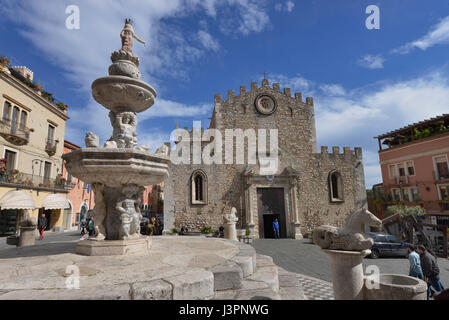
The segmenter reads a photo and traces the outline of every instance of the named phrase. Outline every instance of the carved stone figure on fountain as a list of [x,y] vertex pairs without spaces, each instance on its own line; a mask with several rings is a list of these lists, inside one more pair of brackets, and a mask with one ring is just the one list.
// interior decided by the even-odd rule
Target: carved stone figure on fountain
[[99,137],[93,133],[91,132],[87,132],[85,138],[85,143],[87,148],[95,148],[99,147]]
[[104,185],[100,183],[96,183],[92,185],[95,197],[94,218],[95,237],[92,239],[99,241],[106,239],[106,232],[104,224],[106,216],[106,203],[104,197]]
[[134,148],[137,144],[137,134],[136,130],[137,124],[137,115],[133,112],[117,112],[110,111],[109,115],[113,129],[113,136],[108,141],[115,141],[117,145],[117,148]]
[[119,233],[119,237],[121,240],[136,239],[140,237],[140,209],[138,213],[136,210],[136,203],[138,203],[136,196],[139,190],[139,187],[135,185],[128,185],[123,187],[122,192],[122,196],[119,202],[117,202],[116,209],[120,217],[121,223],[122,221],[121,229]]
[[382,224],[381,220],[380,220],[365,208],[362,208],[349,215],[344,228],[338,228],[333,226],[325,225],[321,226],[313,231],[313,241],[323,249],[354,251],[363,251],[371,248],[374,242],[372,238],[365,237],[365,225],[379,228]]
[[133,52],[132,48],[133,44],[133,38],[134,38],[139,42],[145,45],[146,42],[137,37],[134,31],[132,24],[132,20],[130,19],[126,19],[125,21],[125,25],[120,35],[122,40],[122,50]]

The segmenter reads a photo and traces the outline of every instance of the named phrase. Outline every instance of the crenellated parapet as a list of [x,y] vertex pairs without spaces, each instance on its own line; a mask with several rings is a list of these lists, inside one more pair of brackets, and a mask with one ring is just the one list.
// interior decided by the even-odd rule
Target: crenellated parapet
[[[220,94],[215,94],[214,99],[216,105],[220,103],[227,102],[231,102],[235,99],[239,98],[241,96],[249,93],[254,92],[260,89],[268,88],[272,90],[277,93],[281,93],[280,83],[273,83],[271,88],[269,85],[269,81],[267,79],[263,79],[260,88],[257,82],[251,82],[250,91],[247,91],[246,86],[240,86],[239,95],[236,96],[234,90],[228,90],[228,95],[227,100],[223,100],[222,95]],[[313,107],[314,103],[312,97],[307,97],[305,102],[303,101],[301,92],[295,92],[293,98],[292,95],[291,88],[283,88],[282,94],[291,99],[294,99],[296,103],[307,106]]]
[[355,147],[353,151],[351,148],[347,146],[343,147],[343,152],[340,152],[340,147],[336,146],[332,146],[332,151],[333,152],[329,153],[329,147],[327,146],[321,146],[320,154],[316,154],[324,158],[325,157],[331,155],[334,157],[340,157],[343,159],[348,156],[353,156],[358,160],[362,160],[362,148],[358,147]]

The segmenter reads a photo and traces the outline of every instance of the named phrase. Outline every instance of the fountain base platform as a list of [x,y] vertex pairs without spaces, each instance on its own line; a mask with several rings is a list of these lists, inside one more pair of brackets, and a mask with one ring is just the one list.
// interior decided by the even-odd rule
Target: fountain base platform
[[81,255],[90,256],[106,256],[129,255],[149,255],[152,242],[152,237],[143,236],[139,239],[121,240],[105,240],[101,241],[91,240],[83,240],[78,243],[76,247],[76,253]]

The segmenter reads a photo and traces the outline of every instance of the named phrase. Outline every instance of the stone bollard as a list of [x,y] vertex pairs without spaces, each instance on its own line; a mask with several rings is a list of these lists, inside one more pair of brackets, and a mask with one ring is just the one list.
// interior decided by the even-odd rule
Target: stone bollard
[[371,250],[355,251],[346,251],[322,249],[330,257],[331,263],[332,277],[334,296],[336,300],[363,300],[364,286],[364,276],[362,263],[364,258],[371,253]]
[[31,246],[35,245],[36,227],[36,226],[25,227],[21,226],[20,229],[20,233],[19,240],[17,246],[20,247]]

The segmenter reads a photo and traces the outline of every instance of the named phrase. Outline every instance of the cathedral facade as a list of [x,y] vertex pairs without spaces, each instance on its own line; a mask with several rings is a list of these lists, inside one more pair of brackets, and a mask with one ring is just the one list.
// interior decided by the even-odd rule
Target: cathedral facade
[[[243,139],[238,135],[250,129],[264,129],[268,132],[267,143],[273,138],[271,129],[277,131],[277,166],[275,171],[268,174],[264,171],[259,160],[252,162],[246,154],[244,163],[237,161],[235,149],[232,163],[208,164],[195,162],[192,156],[188,163],[172,164],[170,168],[170,175],[164,185],[164,231],[170,232],[174,228],[186,227],[190,230],[197,230],[209,226],[216,231],[223,223],[223,215],[230,212],[233,207],[237,208],[238,228],[249,229],[256,238],[273,238],[272,222],[277,218],[279,222],[281,238],[294,238],[299,239],[319,225],[328,224],[342,227],[348,214],[362,207],[366,207],[366,194],[361,147],[356,149],[333,147],[331,151],[324,147],[317,151],[314,104],[313,98],[307,98],[303,101],[301,93],[296,93],[292,96],[290,89],[286,88],[281,92],[280,85],[275,83],[270,87],[268,80],[264,79],[260,88],[256,82],[251,83],[250,90],[240,86],[240,93],[236,96],[233,90],[229,90],[227,100],[223,100],[220,94],[215,94],[215,104],[209,128],[218,130],[224,139],[231,129],[237,133],[232,139]],[[190,151],[195,150],[195,143],[203,150],[212,139],[201,131],[193,129],[189,132],[190,138],[189,145]],[[223,156],[226,152],[224,141],[220,146]],[[251,142],[243,137],[246,149]],[[218,151],[211,149],[211,155]]]

